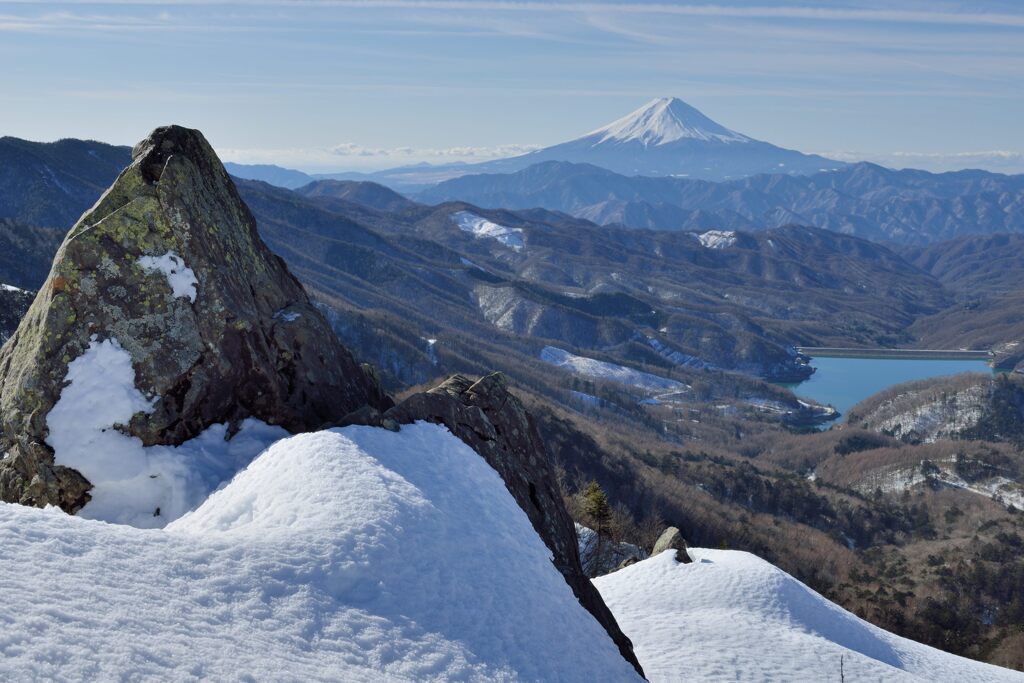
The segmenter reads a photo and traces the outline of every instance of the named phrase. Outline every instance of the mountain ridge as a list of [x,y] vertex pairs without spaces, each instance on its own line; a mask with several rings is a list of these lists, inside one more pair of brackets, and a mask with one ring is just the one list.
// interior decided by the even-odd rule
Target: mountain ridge
[[[816,226],[877,241],[910,244],[925,244],[973,233],[1024,232],[1024,175],[1008,175],[972,170],[934,174],[917,170],[891,170],[866,161],[811,175],[762,174],[724,182],[682,178],[627,176],[589,164],[547,161],[512,173],[468,175],[448,180],[414,194],[416,200],[428,203],[462,200],[481,206],[520,209],[538,207],[564,212],[603,224],[620,223],[629,227],[668,230],[714,227],[757,230],[793,223]],[[697,210],[701,223],[691,226],[689,216]]]

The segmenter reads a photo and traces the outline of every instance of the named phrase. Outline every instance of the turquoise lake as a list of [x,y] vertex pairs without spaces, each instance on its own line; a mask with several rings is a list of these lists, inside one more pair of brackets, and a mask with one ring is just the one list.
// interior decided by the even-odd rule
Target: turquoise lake
[[864,399],[891,386],[909,381],[969,372],[992,373],[992,369],[982,360],[925,360],[915,359],[813,357],[809,365],[817,369],[810,379],[795,385],[788,385],[799,397],[831,405],[845,416],[849,409]]

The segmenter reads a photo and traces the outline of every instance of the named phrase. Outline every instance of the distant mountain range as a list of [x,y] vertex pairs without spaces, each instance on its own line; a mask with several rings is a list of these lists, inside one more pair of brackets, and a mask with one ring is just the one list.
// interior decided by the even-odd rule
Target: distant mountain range
[[[810,175],[764,174],[723,182],[667,177],[627,176],[590,164],[547,161],[510,173],[472,174],[444,181],[405,196],[371,181],[316,178],[300,172],[268,166],[227,166],[236,177],[264,176],[271,185],[284,186],[346,212],[359,212],[358,206],[395,212],[419,203],[464,201],[480,207],[518,210],[539,208],[566,213],[598,224],[664,230],[739,230],[749,232],[795,224],[819,227],[872,240],[908,245],[924,245],[968,235],[1024,232],[1024,175],[1011,176],[975,170],[936,174],[913,170],[895,171],[864,162]],[[92,141],[64,140],[53,143],[39,143],[0,137],[0,216],[26,225],[67,229],[129,162],[131,149]],[[644,129],[656,137],[642,138],[649,144],[678,135],[697,133],[661,122]],[[736,143],[727,129],[706,125],[700,134],[726,146]],[[635,135],[636,129],[622,124],[608,128],[605,134]],[[423,167],[410,167],[409,173],[424,173]]]
[[545,162],[514,173],[469,175],[446,181],[413,195],[420,202],[467,201],[479,206],[518,209],[537,207],[560,211],[599,223],[665,230],[704,230],[709,228],[759,230],[793,224],[810,225],[874,240],[910,244],[924,244],[971,234],[1024,232],[1024,175],[1011,176],[975,170],[936,174],[914,170],[892,170],[868,163],[851,164],[840,169],[806,176],[762,175],[720,183],[680,178],[629,177],[587,164]]
[[131,161],[131,148],[84,140],[66,139],[51,143],[34,142],[3,136],[0,140],[0,216],[39,226],[69,228]]
[[294,189],[315,181],[315,177],[304,172],[275,165],[267,164],[240,164],[228,162],[224,163],[226,170],[233,176],[245,179],[253,179],[263,181],[279,187]]
[[546,161],[564,161],[590,164],[629,176],[667,176],[697,178],[717,181],[765,173],[777,173],[799,175],[840,168],[844,163],[779,147],[749,137],[720,125],[678,98],[658,98],[624,117],[574,140],[537,150],[521,156],[470,165],[467,170],[471,172],[512,172]]
[[[792,344],[892,345],[911,341],[901,331],[918,317],[944,310],[950,300],[937,282],[884,247],[823,230],[794,227],[763,232],[652,232],[605,226],[540,209],[513,211],[483,209],[460,201],[425,207],[377,184],[320,180],[292,191],[255,181],[238,181],[238,187],[269,245],[287,260],[294,272],[334,308],[352,313],[337,319],[337,329],[350,345],[397,384],[415,384],[442,370],[472,372],[497,367],[512,373],[550,374],[539,355],[547,345],[613,363],[677,375],[701,368],[733,369],[772,379],[798,379],[810,372],[792,350]],[[13,249],[55,250],[58,233],[33,231],[22,214],[14,211],[4,232]],[[25,273],[26,257],[12,259],[7,277],[26,287],[38,287],[48,269],[45,258]],[[46,171],[63,178],[88,175],[78,154],[51,160]],[[68,195],[61,199],[63,214],[78,216],[98,195]],[[15,197],[11,191],[10,206],[35,205],[34,195]],[[101,170],[112,178],[118,168]]]
[[840,168],[845,163],[782,148],[752,138],[720,125],[680,99],[672,97],[655,99],[620,119],[575,139],[514,157],[471,164],[415,165],[371,173],[304,174],[277,166],[226,164],[229,172],[238,177],[260,180],[292,190],[316,179],[369,180],[403,191],[414,191],[452,178],[470,174],[515,172],[541,162],[554,161],[590,164],[626,175],[687,177],[719,181],[766,173],[799,175]]

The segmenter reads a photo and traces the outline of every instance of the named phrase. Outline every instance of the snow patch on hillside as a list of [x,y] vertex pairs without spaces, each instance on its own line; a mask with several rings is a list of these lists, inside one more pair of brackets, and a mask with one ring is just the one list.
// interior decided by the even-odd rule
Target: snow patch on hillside
[[888,433],[898,438],[911,438],[928,443],[944,438],[954,438],[960,433],[977,425],[984,415],[991,392],[991,383],[984,381],[959,391],[949,393],[933,388],[901,394],[880,404],[868,414],[861,417],[865,424],[874,430]]
[[197,292],[196,287],[198,281],[193,270],[185,265],[184,260],[173,251],[169,251],[161,256],[144,256],[139,258],[137,264],[147,272],[160,272],[165,276],[175,298],[182,297],[188,297],[191,303],[195,303]]
[[142,530],[69,516],[58,510],[0,504],[0,543],[8,570],[0,574],[0,624],[0,680],[443,681],[640,681],[605,631],[577,601],[530,522],[488,463],[441,426],[419,423],[395,433],[366,426],[297,435],[278,442],[200,507],[162,530]]
[[864,476],[861,482],[856,485],[857,490],[869,495],[878,490],[890,494],[897,494],[927,482],[937,486],[945,486],[962,490],[989,498],[1004,505],[1024,511],[1024,484],[1000,475],[993,476],[975,481],[967,481],[956,473],[956,460],[952,459],[923,461],[917,466],[904,466],[894,465],[881,468]]
[[[646,338],[649,345],[657,351],[662,356],[677,366],[699,369],[714,369],[714,365],[698,357],[687,354],[677,350],[672,349],[656,338],[648,336]],[[667,332],[667,329],[663,328],[662,333]]]
[[838,681],[841,657],[846,681],[947,681],[989,683],[1024,681],[1024,674],[949,654],[887,632],[840,608],[773,565],[745,552],[689,548],[692,564],[678,564],[669,551],[593,581],[631,642],[651,683],[686,681]]
[[585,377],[610,381],[654,392],[665,391],[677,392],[686,390],[688,386],[680,382],[612,363],[572,354],[558,347],[546,346],[541,351],[540,358],[544,361]]
[[736,242],[736,233],[733,231],[711,230],[702,233],[690,233],[700,242],[703,247],[711,249],[724,249],[733,246]]
[[195,438],[178,446],[144,446],[142,440],[120,431],[136,413],[151,413],[157,399],[145,397],[137,388],[130,354],[113,338],[100,342],[94,337],[84,354],[69,362],[65,386],[58,401],[47,415],[48,445],[54,450],[56,463],[79,471],[92,485],[91,500],[79,513],[82,517],[141,527],[161,527],[197,506],[218,486],[244,467],[270,444],[288,434],[284,429],[253,419],[244,421],[239,432],[227,441],[227,425],[213,425]]
[[477,238],[492,238],[516,251],[520,251],[525,247],[522,228],[512,228],[495,223],[485,218],[466,211],[455,212],[451,217],[460,230],[471,233]]

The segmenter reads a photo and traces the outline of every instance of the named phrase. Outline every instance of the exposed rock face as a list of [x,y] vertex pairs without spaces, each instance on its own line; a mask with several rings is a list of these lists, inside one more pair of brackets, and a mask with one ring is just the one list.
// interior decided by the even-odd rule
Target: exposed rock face
[[47,416],[60,397],[70,363],[88,348],[91,340],[115,339],[130,353],[138,388],[155,402],[151,413],[136,413],[123,430],[149,444],[181,444],[215,423],[236,424],[251,416],[296,432],[321,427],[366,404],[384,410],[392,405],[369,370],[356,364],[279,257],[272,254],[258,237],[255,222],[209,144],[198,131],[172,126],[158,129],[133,149],[133,162],[69,232],[55,258],[50,274],[18,329],[0,351],[0,445],[7,455],[0,463],[0,499],[34,505],[55,504],[72,513],[87,502],[89,484],[80,474],[54,464],[54,454],[47,445]]
[[671,526],[666,528],[655,544],[650,555],[655,556],[667,550],[671,549],[675,549],[676,560],[681,563],[689,563],[692,561],[687,550],[687,545],[679,529],[675,527]]
[[510,393],[503,375],[495,373],[474,382],[457,374],[428,392],[415,394],[382,415],[373,416],[366,410],[352,421],[388,426],[391,421],[404,424],[422,420],[444,425],[483,457],[499,473],[509,490],[553,554],[553,561],[583,606],[604,626],[624,657],[642,674],[642,670],[633,652],[632,645],[582,569],[574,526],[561,498],[550,455],[532,419],[517,398]]
[[577,535],[581,564],[587,576],[594,578],[607,574],[639,561],[647,559],[647,554],[641,547],[625,542],[616,542],[608,538],[600,538],[597,531],[576,523],[575,527]]

